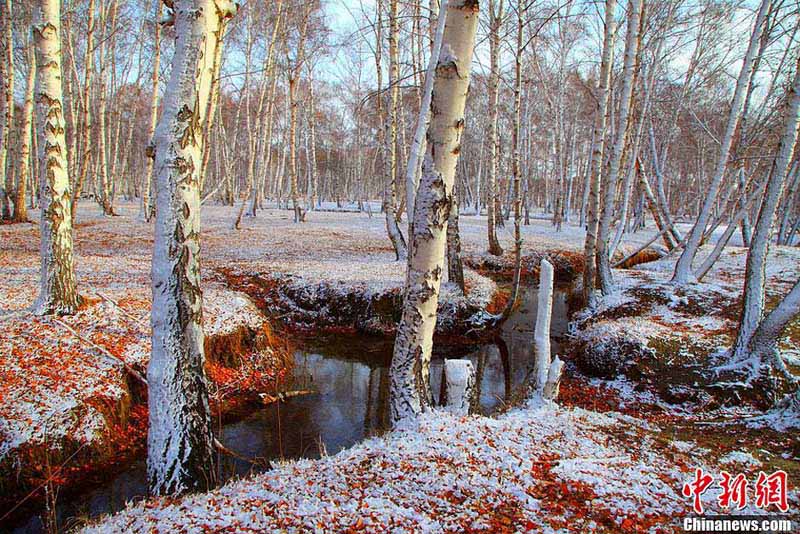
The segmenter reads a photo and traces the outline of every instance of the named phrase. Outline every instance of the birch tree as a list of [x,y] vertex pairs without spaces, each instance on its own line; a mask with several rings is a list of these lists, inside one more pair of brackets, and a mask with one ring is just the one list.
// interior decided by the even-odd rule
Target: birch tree
[[3,74],[4,119],[2,127],[2,140],[0,144],[0,185],[3,189],[2,205],[0,205],[0,219],[10,219],[12,207],[12,189],[11,184],[13,177],[8,164],[8,157],[11,141],[11,135],[14,125],[14,87],[15,73],[13,55],[12,8],[12,0],[5,0],[2,19],[4,33]]
[[640,16],[643,0],[629,0],[628,5],[628,14],[620,104],[618,115],[618,124],[614,141],[611,148],[607,173],[604,182],[604,195],[602,207],[602,213],[598,229],[596,258],[598,279],[603,295],[609,295],[613,290],[613,281],[610,262],[609,240],[619,172],[628,132],[634,81],[635,63],[638,52],[640,21]]
[[407,244],[398,225],[397,204],[397,193],[398,161],[397,146],[398,142],[399,86],[399,52],[398,41],[399,37],[398,10],[398,0],[389,0],[389,75],[388,79],[389,99],[389,112],[387,124],[388,134],[384,139],[387,145],[385,153],[388,160],[384,162],[386,191],[383,202],[387,231],[398,261],[407,257]]
[[93,67],[94,49],[93,39],[95,28],[95,0],[89,0],[87,11],[87,25],[86,50],[84,64],[84,84],[82,90],[81,105],[81,147],[82,153],[79,159],[78,175],[75,179],[74,198],[71,208],[72,218],[75,218],[78,203],[80,199],[84,184],[88,175],[91,158],[92,119],[90,101],[91,89],[94,71]]
[[603,157],[603,147],[606,134],[606,118],[609,96],[609,88],[611,68],[611,55],[613,46],[614,30],[614,12],[616,8],[616,0],[605,0],[605,13],[603,46],[597,87],[589,181],[587,186],[589,190],[587,209],[587,227],[584,250],[583,297],[585,302],[590,306],[594,305],[595,296],[597,237],[599,225],[600,195],[600,188]]
[[152,91],[148,129],[147,135],[150,143],[147,148],[142,197],[140,214],[144,220],[149,222],[153,215],[153,207],[151,197],[153,178],[154,151],[153,138],[158,120],[159,96],[159,88],[160,54],[162,15],[162,0],[155,0],[154,15],[154,38],[153,65],[151,77],[151,87]]
[[25,94],[21,131],[20,135],[19,166],[15,199],[13,221],[19,223],[28,222],[26,198],[27,187],[31,173],[31,150],[34,109],[34,96],[36,73],[36,63],[32,41],[29,47],[29,66]]
[[736,84],[724,133],[720,141],[715,168],[700,211],[689,235],[684,249],[676,264],[672,280],[676,284],[687,284],[692,276],[691,268],[712,213],[726,171],[734,133],[739,123],[741,115],[743,100],[752,77],[752,67],[766,15],[771,5],[771,0],[762,0],[756,15],[748,47]]
[[152,353],[147,372],[149,388],[148,476],[151,494],[172,494],[212,487],[215,480],[213,440],[205,369],[204,338],[202,326],[202,293],[200,287],[200,216],[199,171],[203,153],[199,133],[208,101],[217,42],[214,33],[220,31],[224,20],[235,15],[237,6],[228,0],[176,0],[172,5],[175,30],[175,50],[170,78],[165,93],[162,116],[155,134],[155,167],[157,190],[157,202],[152,273],[153,295],[152,318]]
[[464,125],[464,112],[479,13],[478,0],[449,0],[442,49],[437,65],[431,108],[431,121],[423,170],[414,206],[414,232],[410,237],[410,255],[405,285],[403,310],[397,333],[391,365],[391,419],[393,424],[417,415],[431,405],[429,374],[431,352],[444,259],[447,223],[451,207],[454,179]]
[[60,0],[39,0],[35,6],[35,19],[32,30],[35,41],[37,77],[36,98],[42,123],[42,165],[40,191],[41,214],[40,221],[40,253],[41,259],[40,292],[35,308],[36,313],[66,315],[76,312],[81,302],[77,289],[74,268],[70,186],[66,154],[65,124],[63,114],[63,97],[62,92]]
[[487,195],[487,231],[489,254],[500,256],[503,252],[496,235],[496,218],[503,216],[497,213],[498,203],[498,186],[497,182],[499,150],[498,129],[499,111],[498,107],[500,78],[499,67],[500,43],[500,31],[504,10],[504,0],[489,0],[489,20],[490,66],[489,89],[489,117],[488,142],[490,149],[490,159],[488,172]]
[[763,319],[765,302],[766,264],[774,229],[777,207],[784,190],[790,163],[795,150],[798,126],[798,111],[800,111],[800,56],[798,56],[793,82],[787,93],[783,129],[777,152],[769,172],[769,177],[750,243],[746,266],[743,297],[744,301],[732,357],[732,362],[743,362],[754,352],[760,356],[770,351],[766,345],[776,345],[777,340],[763,334],[752,345],[753,338]]

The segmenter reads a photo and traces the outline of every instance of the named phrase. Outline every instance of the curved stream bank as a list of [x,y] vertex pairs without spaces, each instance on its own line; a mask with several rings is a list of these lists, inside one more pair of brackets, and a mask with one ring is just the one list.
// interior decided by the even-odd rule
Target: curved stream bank
[[[388,367],[391,359],[392,341],[383,336],[330,335],[300,337],[294,357],[294,375],[289,390],[310,390],[310,393],[254,409],[250,414],[234,422],[220,426],[221,441],[238,454],[249,458],[269,460],[318,457],[322,454],[335,454],[368,436],[386,430],[389,384]],[[438,394],[444,357],[465,357],[472,360],[480,376],[480,398],[476,410],[487,414],[499,410],[525,378],[533,360],[532,339],[536,316],[537,288],[523,288],[519,307],[491,342],[449,349],[440,345],[433,357],[431,377],[434,394]],[[146,496],[146,463],[141,459],[105,483],[75,498],[58,502],[57,511],[59,527],[67,529],[89,519],[124,508],[127,502]],[[558,290],[554,297],[552,331],[555,354],[568,326],[568,293]],[[262,469],[240,460],[223,457],[220,462],[221,477],[228,480]],[[43,521],[38,513],[12,528],[14,533],[43,533]]]

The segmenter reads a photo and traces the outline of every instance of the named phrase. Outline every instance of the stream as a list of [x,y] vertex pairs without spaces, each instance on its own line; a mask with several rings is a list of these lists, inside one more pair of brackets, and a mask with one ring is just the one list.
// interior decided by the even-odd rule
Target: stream
[[[381,337],[342,335],[322,335],[312,339],[302,339],[295,355],[293,389],[309,389],[313,393],[258,408],[242,419],[222,426],[220,433],[222,443],[243,457],[268,459],[317,458],[324,454],[334,454],[370,436],[381,433],[387,428],[389,381],[388,369],[392,352],[392,341]],[[484,414],[496,412],[524,380],[533,361],[533,330],[536,318],[537,289],[522,287],[520,306],[503,326],[493,343],[443,350],[435,347],[431,370],[431,379],[434,396],[438,396],[444,358],[470,358],[478,372],[479,396],[477,411]],[[103,484],[71,499],[63,498],[56,504],[59,529],[67,530],[93,517],[122,510],[128,502],[143,499],[146,495],[146,464],[143,458]],[[553,354],[557,354],[568,326],[567,291],[556,289],[554,296],[551,332]],[[220,467],[222,478],[228,480],[258,471],[250,463],[223,457]],[[36,513],[12,528],[12,532],[21,534],[45,532],[40,515]]]

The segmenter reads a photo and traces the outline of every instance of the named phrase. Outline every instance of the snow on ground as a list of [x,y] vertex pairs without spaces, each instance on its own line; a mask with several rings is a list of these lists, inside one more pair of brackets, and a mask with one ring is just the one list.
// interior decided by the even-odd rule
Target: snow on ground
[[[268,473],[230,484],[211,493],[138,504],[88,531],[248,530],[323,531],[338,530],[451,532],[576,531],[643,532],[674,531],[673,517],[687,513],[687,501],[679,495],[680,487],[708,451],[689,442],[655,440],[651,423],[610,412],[604,415],[580,409],[528,406],[495,418],[479,417],[458,418],[438,412],[425,415],[418,426],[371,439],[331,457],[285,463]],[[33,225],[0,226],[0,413],[1,453],[54,434],[52,425],[83,440],[92,439],[102,426],[85,401],[92,396],[115,399],[123,376],[119,365],[51,319],[33,317],[28,311],[38,291],[38,228]],[[292,224],[290,211],[270,209],[244,220],[240,231],[233,230],[234,208],[209,205],[203,209],[202,238],[206,330],[227,333],[261,318],[247,299],[226,289],[217,271],[226,267],[254,273],[277,273],[380,290],[402,286],[404,266],[394,260],[380,212],[310,211],[307,224]],[[82,203],[76,231],[76,265],[80,292],[92,301],[77,316],[61,319],[83,337],[133,365],[143,366],[148,354],[149,280],[152,226],[137,220],[138,207],[122,203],[119,217],[104,218],[90,201]],[[724,308],[740,291],[745,249],[730,247],[703,285],[680,294],[665,289],[674,258],[616,274],[621,290],[604,304],[607,315],[637,302],[644,292],[657,297],[635,323],[617,322],[616,328],[653,340],[672,332],[689,332],[695,339],[723,333],[734,321]],[[523,229],[524,251],[582,250],[584,230],[570,225],[556,233],[548,220],[536,218]],[[800,250],[780,248],[772,252],[768,269],[770,294],[782,291],[798,277]],[[460,222],[465,253],[474,254],[485,251],[486,217],[463,216]],[[468,272],[473,298],[488,298],[493,288]],[[652,229],[625,238],[629,250],[650,240]],[[625,380],[610,383],[632,398],[642,394]],[[498,235],[507,252],[513,247],[510,223]],[[743,456],[726,459],[753,466]],[[444,285],[444,296],[454,290]]]
[[458,417],[438,411],[424,415],[419,422],[384,436],[370,439],[332,457],[283,463],[267,473],[229,484],[210,493],[140,503],[83,531],[87,533],[120,532],[215,531],[238,532],[265,531],[300,532],[547,532],[585,531],[630,532],[671,532],[676,529],[675,516],[687,514],[687,501],[677,493],[688,472],[698,461],[675,447],[663,446],[646,437],[641,421],[546,405],[521,408],[495,418],[479,417]]
[[[125,207],[123,217],[103,218],[92,204],[86,201],[81,207],[76,235],[76,267],[80,293],[86,301],[78,313],[69,317],[38,317],[29,311],[38,294],[39,248],[38,227],[34,225],[0,225],[0,395],[0,462],[22,446],[41,446],[58,449],[68,440],[92,446],[107,438],[116,417],[124,415],[117,407],[129,404],[126,372],[122,362],[144,374],[150,351],[150,253],[152,229],[136,220],[134,206]],[[204,314],[206,337],[229,334],[241,327],[258,330],[265,319],[245,295],[231,291],[213,280],[205,284]]]

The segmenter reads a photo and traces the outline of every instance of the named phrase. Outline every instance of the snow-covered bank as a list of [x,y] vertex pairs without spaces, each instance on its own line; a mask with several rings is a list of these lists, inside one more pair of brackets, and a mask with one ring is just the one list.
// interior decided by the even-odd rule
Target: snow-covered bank
[[[751,404],[764,409],[774,402],[769,389],[714,374],[712,369],[734,341],[741,311],[742,283],[747,249],[728,246],[714,269],[701,281],[677,287],[670,282],[675,258],[640,265],[635,269],[615,271],[617,292],[601,299],[596,309],[582,311],[573,323],[574,354],[578,367],[591,376],[614,378],[623,374],[638,384],[639,389],[651,391],[667,402],[678,404],[689,403],[695,407],[710,411],[722,404]],[[772,247],[767,265],[767,290],[768,306],[785,294],[800,275],[800,249],[785,247]],[[781,351],[792,354],[800,350],[800,338],[797,327],[790,327],[781,344]],[[708,244],[701,252],[701,256],[711,250]]]
[[647,424],[633,419],[549,406],[515,410],[498,418],[472,417],[459,418],[438,411],[425,415],[416,426],[369,440],[332,457],[284,463],[268,473],[230,484],[212,493],[141,503],[84,530],[88,532],[225,531],[348,532],[553,532],[581,525],[581,529],[631,532],[657,525],[668,530],[672,515],[687,511],[685,501],[676,493],[688,458],[676,448],[655,449],[652,439],[619,439],[615,436],[643,437]]
[[[251,296],[268,315],[278,318],[288,329],[313,332],[340,331],[387,335],[394,334],[401,311],[403,283],[397,262],[379,264],[382,269],[374,274],[360,271],[358,267],[346,267],[339,274],[333,273],[327,278],[313,274],[265,273],[253,273],[230,270],[219,270],[228,286]],[[437,334],[462,336],[469,331],[480,331],[497,311],[498,303],[506,298],[493,281],[467,268],[465,274],[466,293],[457,286],[449,283],[442,284],[436,330]]]
[[[739,460],[739,456],[714,459],[707,450],[685,441],[663,442],[655,425],[633,417],[549,405],[516,409],[498,417],[458,417],[439,411],[425,414],[417,424],[362,443],[335,456],[281,463],[271,472],[232,483],[210,493],[132,504],[124,511],[86,527],[84,533],[129,532],[279,531],[284,532],[509,532],[680,532],[680,518],[691,513],[691,500],[680,496],[681,486],[690,480],[695,467],[717,470]],[[719,493],[715,487],[703,495],[703,504],[712,512],[720,510],[716,500]],[[755,464],[736,466],[747,473],[765,466],[746,455]],[[799,502],[795,489],[788,494],[793,507]],[[751,505],[747,513],[760,513]]]

